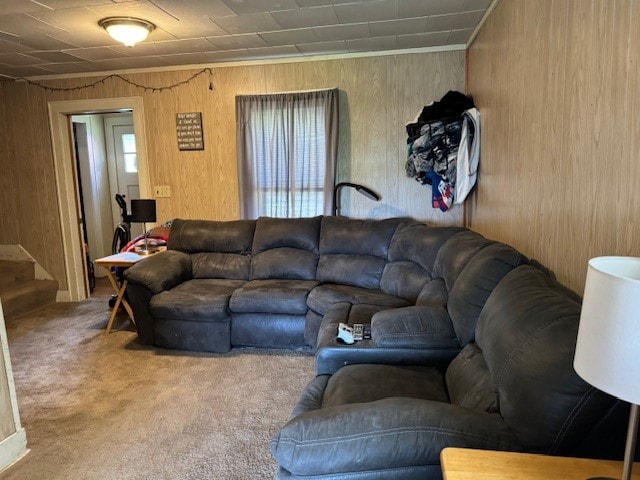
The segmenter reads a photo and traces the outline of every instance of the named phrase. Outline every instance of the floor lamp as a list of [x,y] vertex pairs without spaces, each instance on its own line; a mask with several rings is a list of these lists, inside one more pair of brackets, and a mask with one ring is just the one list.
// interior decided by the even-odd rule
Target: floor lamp
[[575,371],[588,383],[605,392],[631,404],[631,408],[626,442],[622,480],[630,480],[633,463],[638,426],[640,395],[640,364],[638,357],[640,346],[640,258],[628,257],[597,257],[589,261],[574,362]]
[[381,197],[377,193],[366,187],[362,185],[348,182],[341,182],[335,185],[333,193],[333,216],[339,216],[340,204],[340,198],[339,193],[341,188],[345,187],[349,187],[354,188],[357,192],[370,199],[375,201],[379,201]]
[[149,246],[148,241],[148,237],[146,227],[147,222],[156,222],[156,201],[153,199],[131,199],[131,222],[138,223],[143,223],[145,246],[140,249],[136,249],[136,252],[141,255],[147,255],[157,252],[157,246]]

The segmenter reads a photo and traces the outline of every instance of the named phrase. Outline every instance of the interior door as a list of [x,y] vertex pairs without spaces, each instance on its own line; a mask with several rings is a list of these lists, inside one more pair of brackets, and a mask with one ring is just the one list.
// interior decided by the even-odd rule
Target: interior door
[[[115,203],[115,194],[119,193],[124,195],[130,210],[131,200],[140,198],[136,145],[132,114],[115,114],[113,115],[105,115],[104,120],[108,160],[109,164],[111,197]],[[131,231],[132,238],[143,233],[141,224],[131,224]],[[120,209],[113,209],[114,223],[114,228],[122,220]]]

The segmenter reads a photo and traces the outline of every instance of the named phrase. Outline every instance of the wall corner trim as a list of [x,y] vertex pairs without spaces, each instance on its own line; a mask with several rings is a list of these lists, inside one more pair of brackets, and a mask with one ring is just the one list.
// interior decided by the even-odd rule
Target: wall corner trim
[[492,2],[487,9],[485,13],[476,27],[472,33],[469,39],[466,44],[467,51],[479,33],[481,29],[491,13],[496,7],[500,0],[492,0]]
[[23,427],[5,439],[0,444],[0,473],[21,459],[27,454],[28,454],[26,433]]

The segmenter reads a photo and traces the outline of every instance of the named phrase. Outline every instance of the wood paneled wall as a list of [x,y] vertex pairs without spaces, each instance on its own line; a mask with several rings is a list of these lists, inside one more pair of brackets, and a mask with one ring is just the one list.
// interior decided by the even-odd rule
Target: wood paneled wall
[[[443,214],[430,208],[430,190],[405,176],[406,138],[404,127],[426,103],[438,99],[450,89],[462,90],[464,85],[464,51],[455,51],[334,60],[214,68],[212,73],[168,92],[145,92],[116,79],[109,79],[102,85],[73,92],[53,93],[22,83],[0,82],[0,162],[3,171],[0,183],[0,243],[20,243],[65,287],[62,241],[57,205],[54,169],[47,115],[47,101],[134,96],[142,96],[144,100],[149,167],[152,185],[170,185],[172,197],[157,199],[158,220],[174,218],[234,219],[239,216],[235,138],[235,96],[239,94],[273,92],[338,87],[340,91],[340,124],[338,180],[362,183],[381,193],[382,201],[375,203],[347,189],[343,189],[342,214],[358,217],[412,216],[434,224],[460,225],[463,211],[458,207]],[[192,111],[203,112],[205,151],[178,152],[175,128],[175,113]],[[132,81],[151,86],[160,86],[183,81],[196,71],[127,74]],[[91,82],[96,78],[49,80],[48,86],[72,87]],[[208,90],[211,81],[215,89]]]
[[473,95],[482,115],[482,155],[478,187],[468,213],[469,225],[486,236],[507,242],[554,270],[560,280],[579,293],[583,291],[588,258],[601,255],[640,255],[640,114],[640,73],[638,53],[640,49],[640,2],[633,0],[503,0],[497,5],[468,51],[467,91]]

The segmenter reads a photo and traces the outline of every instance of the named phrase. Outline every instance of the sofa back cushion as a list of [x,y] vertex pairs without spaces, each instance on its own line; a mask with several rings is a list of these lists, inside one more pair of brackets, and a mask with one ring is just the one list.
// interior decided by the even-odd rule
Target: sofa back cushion
[[172,225],[167,247],[171,250],[177,250],[191,254],[193,278],[249,279],[250,263],[250,256],[256,220],[219,221],[175,219]]
[[380,288],[380,281],[388,256],[390,242],[393,235],[399,225],[406,220],[397,218],[381,220],[359,220],[340,217],[329,216],[322,218],[320,237],[320,256],[317,272],[317,280],[324,283],[336,283],[374,289]]
[[383,272],[380,285],[384,292],[415,302],[422,289],[432,278],[435,260],[439,249],[447,239],[465,229],[457,227],[430,227],[423,223],[413,220],[407,220],[399,226],[393,236],[389,249],[388,260]]
[[256,222],[256,228],[252,246],[251,279],[291,279],[314,280],[316,276],[316,270],[318,262],[319,241],[321,217],[288,219],[260,217]]
[[493,388],[497,396],[499,413],[527,450],[540,453],[569,454],[612,406],[614,399],[591,386],[581,379],[572,368],[581,306],[579,297],[533,266],[523,265],[509,272],[494,289],[486,303],[477,324],[476,340],[489,370]]
[[477,321],[487,299],[500,280],[509,272],[518,266],[527,263],[527,258],[511,247],[501,243],[492,243],[478,251],[468,262],[459,274],[449,293],[447,307],[456,334],[461,345],[465,345],[474,339]]

